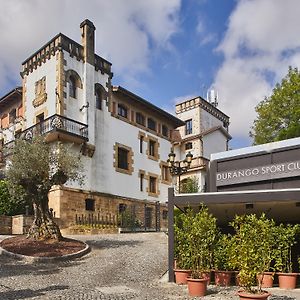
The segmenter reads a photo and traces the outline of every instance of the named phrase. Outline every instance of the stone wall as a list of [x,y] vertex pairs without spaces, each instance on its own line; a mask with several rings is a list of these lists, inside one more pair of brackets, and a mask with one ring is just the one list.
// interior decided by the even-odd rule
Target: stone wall
[[9,216],[0,215],[0,234],[12,234],[12,218],[13,217]]
[[[81,215],[96,214],[107,215],[112,217],[117,217],[119,213],[119,205],[121,204],[126,205],[128,211],[134,211],[136,217],[143,227],[145,224],[145,207],[150,208],[151,214],[151,227],[155,228],[155,222],[156,218],[155,214],[156,210],[156,203],[145,200],[130,199],[123,197],[107,194],[95,192],[91,192],[75,189],[57,186],[50,191],[49,198],[49,207],[53,209],[53,213],[56,218],[60,219],[61,228],[66,228],[75,224],[76,214]],[[160,226],[163,231],[167,228],[167,208],[166,204],[160,204]],[[86,210],[86,199],[91,199],[94,203],[94,210]]]
[[17,215],[12,217],[12,234],[26,234],[32,224],[33,220],[33,216]]

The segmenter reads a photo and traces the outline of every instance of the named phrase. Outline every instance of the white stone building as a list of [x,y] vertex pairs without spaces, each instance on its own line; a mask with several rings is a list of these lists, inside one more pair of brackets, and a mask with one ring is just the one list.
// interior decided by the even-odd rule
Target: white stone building
[[[197,175],[202,189],[205,183],[204,178],[206,164],[211,153],[227,150],[229,118],[210,103],[199,97],[176,105],[177,118],[122,87],[111,85],[113,75],[110,62],[95,54],[94,43],[95,28],[92,22],[86,20],[80,24],[82,40],[79,44],[62,34],[57,35],[23,62],[22,79],[22,88],[16,89],[0,99],[0,113],[3,144],[7,145],[16,138],[30,138],[43,133],[49,142],[61,141],[72,144],[74,154],[82,153],[86,178],[83,186],[69,185],[54,188],[48,197],[56,217],[61,219],[63,225],[68,226],[74,222],[75,214],[98,212],[115,215],[130,206],[145,227],[165,226],[167,193],[172,181],[167,165],[168,154],[173,146],[179,159],[183,159],[187,151],[191,151],[194,156],[189,174]],[[158,220],[165,220],[158,224]]]

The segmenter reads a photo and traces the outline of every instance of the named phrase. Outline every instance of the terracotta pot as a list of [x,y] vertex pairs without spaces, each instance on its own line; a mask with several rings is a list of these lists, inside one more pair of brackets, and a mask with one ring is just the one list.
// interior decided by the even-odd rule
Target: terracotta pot
[[268,298],[271,294],[265,291],[264,290],[262,294],[253,294],[242,291],[238,291],[238,293],[237,293],[240,298],[240,300],[267,300]]
[[236,286],[240,286],[239,273],[238,271],[233,272],[235,273],[235,284]]
[[286,289],[295,289],[296,287],[297,277],[297,273],[276,273],[278,274],[279,284],[279,288]]
[[202,277],[202,278],[207,280],[207,285],[209,285],[211,280],[211,272],[209,271],[205,272],[203,272],[201,273]]
[[187,279],[191,274],[191,270],[174,269],[175,276],[175,280],[176,284],[187,284]]
[[207,279],[198,279],[188,278],[187,281],[188,286],[188,290],[189,296],[197,297],[200,296],[204,296],[206,295],[207,287]]
[[215,271],[215,285],[224,286],[229,286],[231,281],[231,277],[233,272],[231,271]]
[[[262,288],[269,288],[273,287],[274,275],[274,273],[270,272],[265,272],[263,273],[262,284]],[[258,275],[257,277],[259,282],[260,279],[261,280],[262,275]]]

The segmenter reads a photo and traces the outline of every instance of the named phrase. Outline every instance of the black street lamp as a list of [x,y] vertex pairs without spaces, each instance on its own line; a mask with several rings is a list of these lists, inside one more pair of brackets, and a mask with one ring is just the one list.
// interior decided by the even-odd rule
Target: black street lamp
[[193,156],[189,151],[186,155],[186,158],[182,161],[175,161],[176,154],[175,154],[172,149],[168,156],[170,158],[167,160],[170,173],[173,175],[178,176],[179,181],[178,190],[179,194],[180,192],[180,176],[183,174],[187,172],[190,167],[192,160]]

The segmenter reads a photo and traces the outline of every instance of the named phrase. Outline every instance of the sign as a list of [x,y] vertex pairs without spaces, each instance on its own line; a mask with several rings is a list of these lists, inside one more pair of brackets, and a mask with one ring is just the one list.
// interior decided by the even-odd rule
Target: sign
[[260,181],[276,179],[300,176],[300,160],[298,161],[294,161],[288,162],[269,165],[260,166],[251,168],[244,169],[232,170],[224,172],[216,172],[216,186],[222,186],[243,183]]

